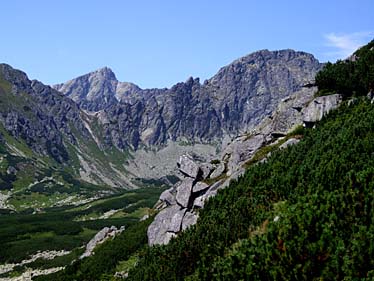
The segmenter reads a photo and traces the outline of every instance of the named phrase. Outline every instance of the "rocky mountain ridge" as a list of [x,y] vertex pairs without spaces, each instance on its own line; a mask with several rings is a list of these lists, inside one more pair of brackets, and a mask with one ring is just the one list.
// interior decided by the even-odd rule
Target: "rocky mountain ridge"
[[[187,141],[193,143],[209,143],[216,142],[220,143],[225,136],[234,137],[249,130],[260,123],[263,118],[272,114],[280,100],[300,90],[303,85],[313,80],[316,73],[323,66],[311,54],[289,50],[274,51],[262,50],[239,59],[220,69],[218,73],[210,79],[201,84],[198,78],[190,78],[185,82],[179,83],[168,89],[149,89],[144,90],[134,87],[123,96],[122,101],[117,101],[115,89],[108,86],[119,82],[115,78],[109,69],[105,69],[106,76],[100,70],[59,85],[55,87],[68,96],[74,99],[86,109],[101,110],[101,121],[104,126],[104,136],[106,144],[114,145],[120,149],[130,147],[136,150],[143,146],[157,146],[164,145],[169,141]],[[104,98],[107,102],[96,102]],[[93,81],[90,85],[87,81]]]
[[[178,83],[169,89],[141,89],[134,84],[119,82],[110,68],[104,68],[52,88],[44,85],[36,80],[30,82],[25,73],[13,69],[7,65],[1,65],[0,72],[1,80],[0,127],[1,137],[6,148],[19,156],[25,157],[29,160],[34,158],[41,162],[53,158],[52,163],[43,163],[46,173],[44,179],[40,174],[28,182],[29,187],[44,182],[59,186],[61,181],[50,176],[50,166],[54,169],[62,169],[77,178],[95,185],[119,188],[136,188],[145,184],[143,180],[155,180],[172,185],[169,176],[179,174],[174,164],[182,154],[198,154],[201,162],[211,162],[231,142],[239,135],[248,136],[265,120],[271,119],[279,103],[290,97],[301,100],[311,93],[311,89],[301,87],[311,82],[319,69],[323,66],[310,54],[289,50],[273,51],[263,50],[243,57],[220,69],[216,75],[200,84],[199,78],[189,78],[186,82]],[[228,159],[227,172],[231,173],[242,159]],[[4,174],[4,179],[12,185],[8,175]],[[18,148],[11,143],[20,142]],[[289,123],[296,113],[292,112]],[[274,128],[268,127],[268,130],[274,132]]]

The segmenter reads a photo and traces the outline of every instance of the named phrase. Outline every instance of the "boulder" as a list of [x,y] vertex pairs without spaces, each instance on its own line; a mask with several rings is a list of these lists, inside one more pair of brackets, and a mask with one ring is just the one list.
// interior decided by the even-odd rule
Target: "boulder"
[[166,205],[171,205],[176,204],[175,194],[174,196],[172,193],[173,188],[170,188],[161,193],[159,200],[163,201],[164,202],[168,204]]
[[204,207],[205,197],[203,194],[202,196],[195,198],[193,205],[193,208],[202,208]]
[[195,193],[203,191],[209,188],[209,185],[203,182],[197,182],[193,187],[192,191]]
[[333,95],[317,97],[311,102],[309,104],[303,111],[304,116],[303,119],[304,125],[308,127],[313,126],[315,122],[316,122],[322,119],[322,117],[332,110],[338,107],[342,101],[342,96],[338,94]]
[[206,200],[211,197],[216,195],[217,191],[222,188],[222,184],[226,183],[225,182],[224,180],[220,180],[210,186],[204,194],[196,198],[195,199],[193,203],[193,208],[203,208]]
[[177,234],[173,232],[166,232],[163,238],[163,240],[161,244],[164,245],[169,243],[172,238],[177,236]]
[[186,212],[183,219],[182,224],[182,230],[184,230],[188,228],[190,226],[196,224],[198,216],[195,214],[191,212]]
[[191,196],[194,179],[190,178],[185,178],[177,188],[176,199],[177,203],[183,207],[187,207]]
[[260,148],[264,145],[266,140],[264,134],[257,134],[245,139],[241,139],[239,138],[235,140],[232,144],[228,146],[224,153],[230,155],[227,166],[227,176],[233,174],[238,167],[253,156],[259,148]]
[[200,170],[200,168],[198,164],[194,162],[194,161],[191,156],[187,155],[183,155],[181,156],[180,156],[178,164],[179,168],[180,171],[185,175],[192,178],[197,178]]
[[17,169],[15,167],[11,166],[10,165],[7,169],[6,173],[7,171],[7,175],[8,174],[16,175],[17,173]]
[[182,220],[187,209],[183,209],[178,205],[173,205],[166,208],[157,214],[154,220],[148,228],[147,234],[148,236],[148,245],[163,244],[167,244],[171,238],[170,232],[176,233],[181,230],[181,226]]
[[208,178],[214,169],[213,165],[208,163],[206,163],[201,165],[200,164],[201,175],[201,179],[203,180]]
[[367,97],[371,102],[373,105],[374,101],[374,91],[372,90],[370,90],[367,95]]
[[213,179],[219,177],[225,170],[225,164],[221,162],[217,165],[216,166],[215,170],[210,174],[210,178]]
[[289,139],[281,145],[280,144],[279,149],[283,149],[286,148],[291,145],[298,144],[296,143],[300,142],[300,140],[295,138],[291,138]]

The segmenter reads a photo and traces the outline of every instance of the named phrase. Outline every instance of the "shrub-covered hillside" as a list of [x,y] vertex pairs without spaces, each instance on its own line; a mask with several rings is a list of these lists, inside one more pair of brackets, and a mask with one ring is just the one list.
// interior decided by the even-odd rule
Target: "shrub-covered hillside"
[[[142,256],[137,266],[130,272],[128,280],[341,280],[345,278],[374,278],[374,105],[364,97],[349,105],[345,104],[320,122],[316,129],[305,130],[303,139],[299,144],[273,154],[266,163],[255,165],[248,169],[245,175],[209,201],[202,211],[198,223],[168,245],[149,248]],[[331,69],[327,68],[320,75],[327,75]],[[371,42],[365,50],[372,53]],[[327,89],[342,92],[336,86]],[[372,84],[366,83],[366,94]],[[356,91],[365,92],[364,88]],[[349,90],[353,94],[355,88]]]
[[374,106],[368,101],[361,101],[354,105],[343,106],[321,122],[317,129],[306,131],[303,139],[298,145],[274,154],[266,163],[252,166],[239,181],[235,182],[208,203],[196,225],[166,246],[150,248],[138,265],[130,274],[129,280],[221,280],[290,280],[311,279],[338,280],[348,276],[355,277],[368,277],[374,268]]
[[345,97],[348,97],[353,95],[357,96],[366,95],[370,90],[374,91],[374,40],[370,42],[370,43],[356,51],[348,60],[339,61],[334,64],[330,63],[327,63],[323,70],[318,73],[316,77],[316,83],[319,89],[319,94],[327,94],[333,92],[337,92],[341,94]]

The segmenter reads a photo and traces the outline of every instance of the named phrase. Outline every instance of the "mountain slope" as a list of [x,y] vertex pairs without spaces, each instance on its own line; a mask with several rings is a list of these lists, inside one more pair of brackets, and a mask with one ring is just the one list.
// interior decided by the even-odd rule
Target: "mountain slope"
[[[273,51],[263,50],[249,55],[237,60],[220,70],[215,76],[201,84],[199,80],[191,78],[183,83],[179,83],[168,89],[134,90],[138,98],[134,98],[134,91],[130,91],[127,95],[131,101],[125,99],[121,102],[116,102],[115,91],[107,91],[107,84],[119,82],[111,75],[96,75],[96,82],[89,84],[81,77],[70,81],[65,84],[57,86],[64,94],[74,97],[80,104],[91,104],[86,108],[97,109],[105,109],[102,113],[105,118],[105,139],[120,149],[129,146],[136,149],[142,146],[157,145],[164,145],[169,141],[182,141],[210,143],[215,142],[220,143],[225,136],[236,136],[240,132],[246,132],[252,128],[273,112],[280,100],[300,90],[302,86],[314,80],[314,76],[322,66],[312,55],[291,50]],[[113,102],[100,104],[89,98],[90,95],[109,99],[108,94]],[[92,77],[92,73],[82,77]],[[75,85],[73,90],[69,85]]]
[[[177,180],[175,163],[181,154],[195,152],[204,162],[213,159],[224,143],[241,133],[245,133],[274,112],[278,104],[283,98],[300,92],[302,85],[311,81],[322,66],[312,55],[291,50],[273,51],[263,50],[244,57],[221,69],[215,76],[201,84],[198,79],[191,78],[168,89],[149,89],[143,90],[132,84],[119,82],[111,70],[104,68],[55,87],[64,92],[64,95],[37,81],[30,81],[24,73],[2,63],[0,70],[0,129],[7,157],[1,172],[1,180],[8,191],[18,187],[26,192],[27,188],[42,181],[52,185],[51,191],[61,185],[61,173],[102,189],[134,188],[152,183],[172,185]],[[21,157],[15,165],[9,164],[13,156]],[[28,171],[23,172],[22,163],[28,163]],[[2,198],[13,195],[3,193]],[[70,186],[71,182],[62,185]]]
[[[374,192],[373,194],[374,170],[373,154],[374,106],[367,100],[361,100],[348,107],[347,103],[319,123],[315,129],[305,129],[303,138],[299,144],[273,154],[266,163],[252,166],[239,181],[233,182],[209,201],[201,212],[197,225],[193,226],[165,246],[152,247],[140,252],[140,259],[130,272],[127,280],[307,280],[313,278],[331,280],[341,280],[348,277],[357,278],[371,277],[374,266],[374,256],[371,239],[366,239],[374,235],[372,226]],[[41,280],[89,280],[91,273],[100,274],[93,265],[97,262],[104,262],[93,258],[84,262],[85,275],[76,275],[79,265],[75,269],[71,268],[63,273],[40,279]],[[113,249],[115,242],[111,245],[106,245],[106,249]],[[113,260],[116,255],[110,251]],[[99,255],[105,257],[105,252]]]
[[[76,201],[106,194],[108,192],[114,192],[116,188],[131,188],[136,187],[127,177],[127,172],[123,166],[129,155],[125,152],[120,151],[115,148],[103,148],[98,140],[94,131],[100,131],[100,126],[96,123],[97,118],[86,114],[71,100],[62,95],[57,91],[37,81],[30,81],[24,72],[13,69],[9,65],[1,64],[0,69],[0,160],[0,188],[5,191],[1,195],[0,206],[14,208],[18,210],[28,208],[49,207],[70,196],[74,196]],[[37,186],[44,188],[44,192],[35,192]],[[60,196],[57,191],[62,192]]]
[[[316,124],[315,128],[299,128],[296,132],[301,141],[296,145],[275,151],[264,161],[249,166],[245,174],[209,200],[200,214],[199,221],[165,246],[152,247],[126,255],[128,259],[117,263],[126,265],[124,272],[128,280],[319,280],[372,279],[374,270],[373,222],[374,178],[374,142],[374,111],[371,79],[362,81],[363,91],[358,91],[353,80],[343,81],[356,90],[347,95],[343,105]],[[40,280],[84,280],[95,278],[106,280],[115,270],[115,243],[107,243],[103,249],[110,252],[111,260],[102,265],[103,271],[89,270],[90,266],[102,261],[93,258],[59,273]],[[339,63],[321,72],[333,81],[336,75],[346,75]],[[359,62],[349,69],[354,70],[360,65],[370,65],[369,72],[363,68],[358,70],[359,77],[371,77],[373,60]],[[363,47],[358,60],[372,58],[374,49]],[[340,88],[329,86],[328,90],[334,93]],[[363,95],[369,91],[368,97],[352,97],[352,95]],[[81,276],[82,268],[86,274]]]
[[373,188],[373,171],[374,163],[371,156],[374,150],[372,141],[374,128],[374,109],[369,101],[362,101],[351,107],[345,106],[331,114],[314,130],[307,130],[302,141],[297,145],[272,155],[265,164],[252,166],[244,176],[209,201],[201,212],[199,222],[166,246],[150,248],[130,275],[128,280],[183,280],[189,276],[189,280],[310,280],[310,278],[322,278],[328,280],[340,280],[344,277],[366,277],[374,267],[374,255],[370,240],[362,237],[371,237],[373,233],[371,219],[373,215],[372,202],[374,197]]

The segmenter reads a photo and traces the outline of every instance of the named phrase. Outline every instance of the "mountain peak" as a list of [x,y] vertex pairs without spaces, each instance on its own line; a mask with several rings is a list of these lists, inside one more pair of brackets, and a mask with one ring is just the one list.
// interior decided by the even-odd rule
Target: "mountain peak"
[[113,73],[112,69],[106,66],[103,67],[98,69],[86,75],[93,76],[95,76],[106,79],[113,80],[117,80],[117,79],[114,72]]

